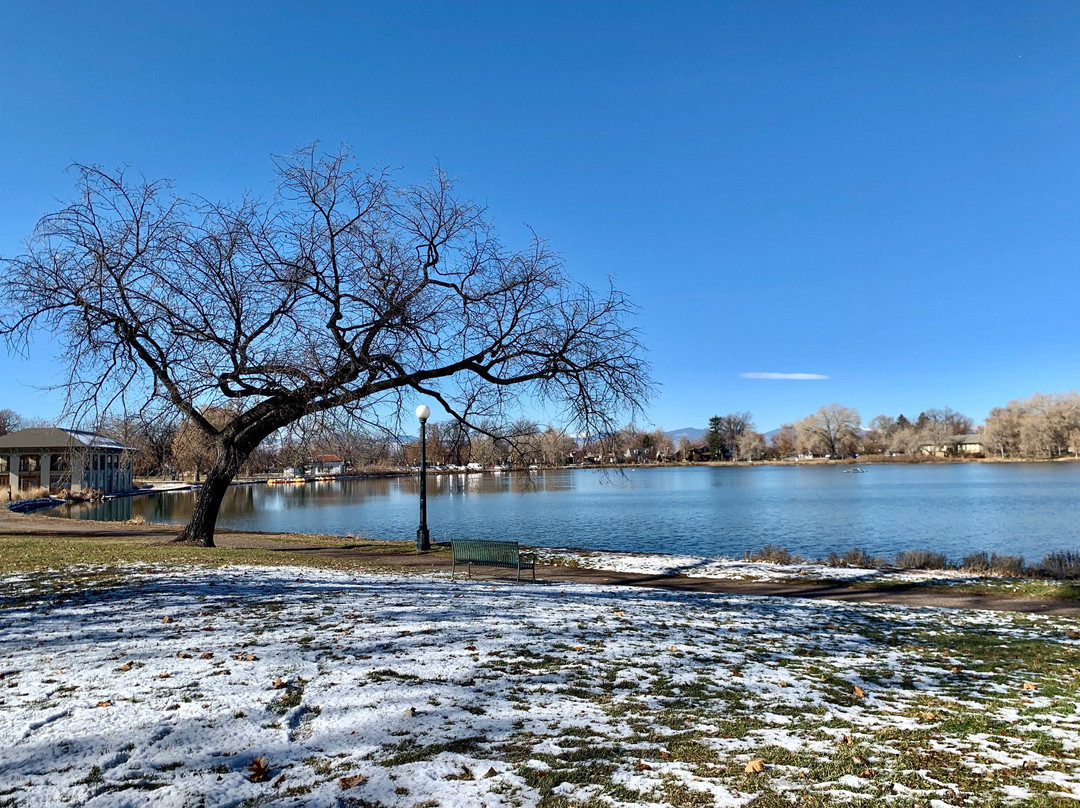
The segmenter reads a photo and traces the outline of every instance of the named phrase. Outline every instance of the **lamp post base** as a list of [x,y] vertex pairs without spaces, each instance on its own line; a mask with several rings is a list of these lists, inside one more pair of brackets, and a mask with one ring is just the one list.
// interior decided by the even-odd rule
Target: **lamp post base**
[[416,545],[418,551],[429,551],[431,548],[428,528],[425,526],[421,526],[417,531]]

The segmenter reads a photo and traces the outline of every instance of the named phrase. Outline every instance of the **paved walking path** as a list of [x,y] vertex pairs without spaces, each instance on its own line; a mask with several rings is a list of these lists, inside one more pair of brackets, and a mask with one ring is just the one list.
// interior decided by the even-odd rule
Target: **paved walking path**
[[[995,610],[1080,617],[1080,601],[1009,596],[1004,594],[974,594],[927,588],[914,583],[878,588],[840,581],[797,582],[759,581],[631,573],[552,565],[538,565],[537,580],[547,584],[574,583],[651,587],[675,591],[817,599],[912,606]],[[308,540],[294,544],[276,535],[219,531],[215,540],[220,547],[259,548],[330,557],[354,562],[359,566],[415,572],[450,572],[451,558],[447,552],[406,553],[381,549],[378,543],[361,541],[342,547],[329,545],[340,541],[340,537],[327,537],[329,543],[324,547]],[[18,515],[0,507],[0,534],[28,534],[45,536],[169,541],[179,533],[178,526],[134,525],[61,519],[38,514]],[[477,572],[477,581],[507,579],[504,573]]]

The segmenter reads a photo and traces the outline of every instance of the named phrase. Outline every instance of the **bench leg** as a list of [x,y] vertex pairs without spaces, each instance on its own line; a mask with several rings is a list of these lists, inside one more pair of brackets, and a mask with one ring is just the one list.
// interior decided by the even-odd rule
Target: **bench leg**
[[454,579],[456,570],[456,559],[453,559],[452,564],[452,580]]

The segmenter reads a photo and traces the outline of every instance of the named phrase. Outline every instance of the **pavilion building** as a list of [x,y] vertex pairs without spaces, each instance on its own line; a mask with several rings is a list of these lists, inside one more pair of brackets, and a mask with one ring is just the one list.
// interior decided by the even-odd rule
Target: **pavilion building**
[[95,491],[105,495],[133,490],[132,450],[111,438],[95,433],[78,430],[54,428],[30,428],[0,436],[0,491],[13,496],[15,492],[41,488],[53,493],[66,490],[76,493],[86,494]]

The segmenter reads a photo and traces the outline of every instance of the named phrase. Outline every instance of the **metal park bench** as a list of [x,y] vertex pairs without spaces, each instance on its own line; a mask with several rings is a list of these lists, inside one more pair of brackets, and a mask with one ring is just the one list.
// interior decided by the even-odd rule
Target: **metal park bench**
[[468,565],[468,574],[470,579],[473,565],[513,569],[517,570],[517,582],[520,582],[522,569],[531,570],[534,583],[536,579],[535,568],[536,558],[534,553],[521,554],[518,542],[487,540],[451,540],[453,558],[452,579],[456,573],[456,565],[460,562]]

